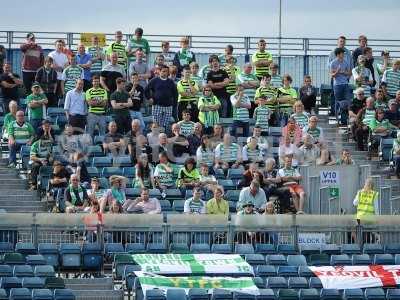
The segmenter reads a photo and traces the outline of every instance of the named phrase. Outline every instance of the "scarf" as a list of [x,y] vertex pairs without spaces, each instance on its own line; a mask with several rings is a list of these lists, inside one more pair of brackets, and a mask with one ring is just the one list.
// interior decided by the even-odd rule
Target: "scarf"
[[111,191],[112,195],[115,200],[116,198],[116,200],[119,204],[123,204],[125,201],[125,194],[120,190],[113,187],[112,186]]
[[70,193],[71,199],[71,201],[74,206],[78,206],[83,204],[83,190],[81,186],[79,185],[77,189],[79,197],[79,200],[76,196],[76,192],[75,194],[76,188],[75,190],[71,183],[68,188]]

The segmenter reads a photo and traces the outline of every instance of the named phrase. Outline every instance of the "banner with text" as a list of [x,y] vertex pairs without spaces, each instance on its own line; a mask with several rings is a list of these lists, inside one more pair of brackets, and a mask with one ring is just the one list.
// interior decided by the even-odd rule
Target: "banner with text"
[[141,266],[141,271],[159,274],[189,274],[193,275],[214,274],[237,274],[254,275],[253,269],[240,255],[212,254],[135,254],[133,257],[137,264]]
[[135,274],[139,279],[141,287],[145,296],[147,290],[156,289],[160,289],[166,292],[169,288],[178,289],[184,289],[186,293],[192,288],[198,288],[207,289],[211,294],[213,288],[222,289],[255,295],[259,295],[259,291],[251,277],[204,277],[200,276],[186,277],[167,277],[141,271],[136,271]]
[[400,283],[400,265],[373,265],[369,266],[340,266],[334,267],[330,266],[320,267],[309,267],[312,272],[320,279],[324,288],[331,289],[369,288],[370,287],[385,287],[394,286]]

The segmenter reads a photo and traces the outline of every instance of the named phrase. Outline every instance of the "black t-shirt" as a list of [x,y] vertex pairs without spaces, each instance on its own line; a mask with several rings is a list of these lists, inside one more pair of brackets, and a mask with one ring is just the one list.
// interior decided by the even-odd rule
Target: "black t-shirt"
[[[174,143],[172,146],[173,155],[177,157],[181,157],[184,153],[190,153],[189,148],[188,146],[185,146],[177,144]],[[187,138],[183,135],[179,135],[179,136],[176,140],[176,142],[182,142],[187,141]],[[172,137],[174,137],[174,135],[169,136]]]
[[[124,90],[120,91],[117,90],[111,94],[110,99],[111,101],[115,101],[117,103],[128,103],[128,99],[130,98],[129,94],[125,91]],[[129,116],[129,109],[127,108],[124,108],[120,109],[113,109],[113,113],[118,117],[125,117]]]
[[121,134],[117,133],[113,134],[109,133],[107,133],[104,138],[104,143],[118,142],[124,137]]
[[[2,86],[2,92],[5,99],[15,100],[17,101],[19,97],[18,96],[18,86],[16,86],[12,88],[6,88]],[[4,81],[10,84],[14,84],[15,83],[14,79],[9,76],[9,74],[2,74],[0,77],[0,83]],[[12,75],[16,78],[20,78],[19,77],[18,75],[13,73]]]
[[365,100],[367,99],[359,100],[358,98],[354,98],[352,104],[350,106],[350,110],[355,114],[357,114],[365,105]]
[[68,182],[70,175],[68,171],[64,168],[63,168],[57,173],[52,173],[51,178],[51,179],[58,178],[60,179],[65,178],[67,179],[67,182],[63,182],[58,184],[52,184],[52,187],[57,188],[65,188],[68,186]]
[[90,178],[89,174],[87,170],[86,163],[82,160],[80,160],[80,161],[76,163],[76,162],[70,164],[67,168],[68,169],[73,173],[75,173],[78,166],[79,167],[81,168],[80,175],[80,182],[90,182]]
[[[226,78],[230,78],[229,77],[228,73],[224,70],[220,69],[217,71],[210,70],[207,75],[206,81],[208,82],[211,81],[212,83],[216,83],[223,82]],[[218,89],[212,89],[213,93],[219,100],[224,99],[228,99],[229,95],[226,90],[226,86],[222,88]]]
[[[133,104],[133,105],[131,108],[131,110],[136,111],[140,111],[142,105],[144,101],[144,90],[142,86],[138,85],[135,88],[135,90],[134,95],[133,93],[131,97]],[[133,84],[132,83],[128,83],[126,86],[126,91],[129,93],[131,90],[133,86]]]

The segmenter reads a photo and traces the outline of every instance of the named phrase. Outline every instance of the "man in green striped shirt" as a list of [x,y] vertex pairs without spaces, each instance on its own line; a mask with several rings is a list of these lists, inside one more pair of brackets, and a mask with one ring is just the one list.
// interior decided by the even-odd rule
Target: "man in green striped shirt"
[[195,125],[195,123],[191,121],[191,116],[190,111],[186,110],[183,110],[182,113],[182,121],[179,121],[178,124],[180,127],[180,134],[186,137],[187,137],[192,134],[193,134]]
[[8,138],[8,144],[10,153],[9,154],[9,167],[15,167],[16,161],[16,154],[20,149],[22,145],[31,145],[35,135],[35,132],[32,126],[27,122],[25,120],[24,112],[20,110],[16,114],[16,120],[11,123],[8,128],[9,137]]
[[252,67],[251,63],[246,63],[243,68],[243,70],[237,77],[237,81],[244,89],[244,95],[246,96],[250,99],[251,103],[250,115],[253,115],[256,105],[254,101],[256,90],[259,87],[260,83],[256,76],[254,75],[252,71]]
[[191,79],[191,72],[189,66],[184,66],[182,73],[182,79],[178,82],[177,87],[178,95],[178,116],[182,116],[183,111],[188,111],[190,114],[192,120],[196,122],[198,121],[198,110],[197,106],[198,98],[198,93],[199,89],[197,84],[195,80]]
[[86,91],[86,99],[88,106],[87,129],[88,134],[93,137],[94,135],[95,126],[97,125],[98,129],[99,135],[105,135],[106,129],[106,110],[108,102],[107,91],[100,86],[100,78],[98,75],[94,75],[92,79],[92,85],[94,86]]
[[271,73],[271,85],[274,87],[278,88],[282,87],[282,78],[280,74],[279,76],[278,70],[279,72],[279,68],[278,64],[274,63],[272,63],[270,67]]
[[127,55],[125,47],[122,43],[122,41],[123,35],[121,31],[116,31],[115,36],[115,42],[111,43],[107,49],[106,52],[107,56],[107,60],[111,62],[111,56],[113,52],[117,53],[118,57],[118,65],[120,65],[126,72],[127,66]]
[[392,69],[389,69],[385,71],[382,78],[382,82],[385,82],[387,85],[387,89],[388,93],[391,98],[395,98],[396,94],[397,91],[400,90],[400,60],[395,60],[397,61],[394,61]]
[[228,73],[229,79],[230,80],[228,85],[226,86],[226,90],[229,95],[233,95],[236,91],[237,81],[237,77],[240,72],[240,68],[239,67],[235,65],[235,61],[233,56],[227,56],[226,59],[226,63],[223,69]]
[[100,75],[103,66],[103,62],[105,58],[105,55],[104,50],[99,44],[99,39],[97,35],[92,36],[92,44],[93,45],[88,48],[88,52],[91,56],[92,58],[92,62],[91,69],[90,69],[92,77],[94,76],[92,75]]
[[267,106],[267,99],[264,95],[258,98],[259,103],[257,108],[256,106],[253,117],[254,120],[255,118],[255,125],[260,127],[261,129],[261,136],[267,136],[268,134],[269,124],[269,120],[272,113],[271,109]]
[[84,80],[84,72],[82,68],[78,66],[76,62],[76,58],[74,54],[72,54],[70,58],[70,65],[64,69],[61,79],[62,81],[61,87],[63,96],[67,94],[66,93],[74,89],[76,85],[77,80],[80,79]]
[[135,62],[136,59],[135,54],[138,49],[142,49],[145,55],[143,58],[143,61],[146,62],[148,61],[148,57],[150,54],[150,47],[148,42],[147,39],[143,38],[143,29],[141,28],[136,28],[134,37],[131,38],[128,42],[127,50],[127,54],[129,61],[129,63],[134,62]]
[[217,145],[215,149],[215,154],[216,168],[221,168],[224,170],[231,168],[238,168],[242,163],[242,153],[241,149],[238,144],[232,142],[232,138],[229,133],[225,133],[223,138],[223,142]]
[[231,96],[230,99],[233,109],[233,123],[231,129],[231,135],[237,137],[237,128],[242,128],[242,137],[249,137],[249,110],[251,109],[251,105],[249,97],[245,95],[243,85],[237,85],[236,93]]
[[268,52],[266,50],[266,42],[264,39],[260,39],[258,43],[258,51],[255,52],[252,56],[252,62],[255,67],[255,73],[258,79],[261,80],[262,76],[264,76],[269,73],[269,67],[273,60],[272,59],[272,55]]

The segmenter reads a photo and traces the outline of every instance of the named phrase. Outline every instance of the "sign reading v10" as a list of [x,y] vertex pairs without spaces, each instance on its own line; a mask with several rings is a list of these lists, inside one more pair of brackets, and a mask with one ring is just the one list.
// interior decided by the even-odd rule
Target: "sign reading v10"
[[327,170],[325,171],[320,171],[320,184],[323,186],[335,185],[339,185],[340,183],[339,172],[334,170]]

